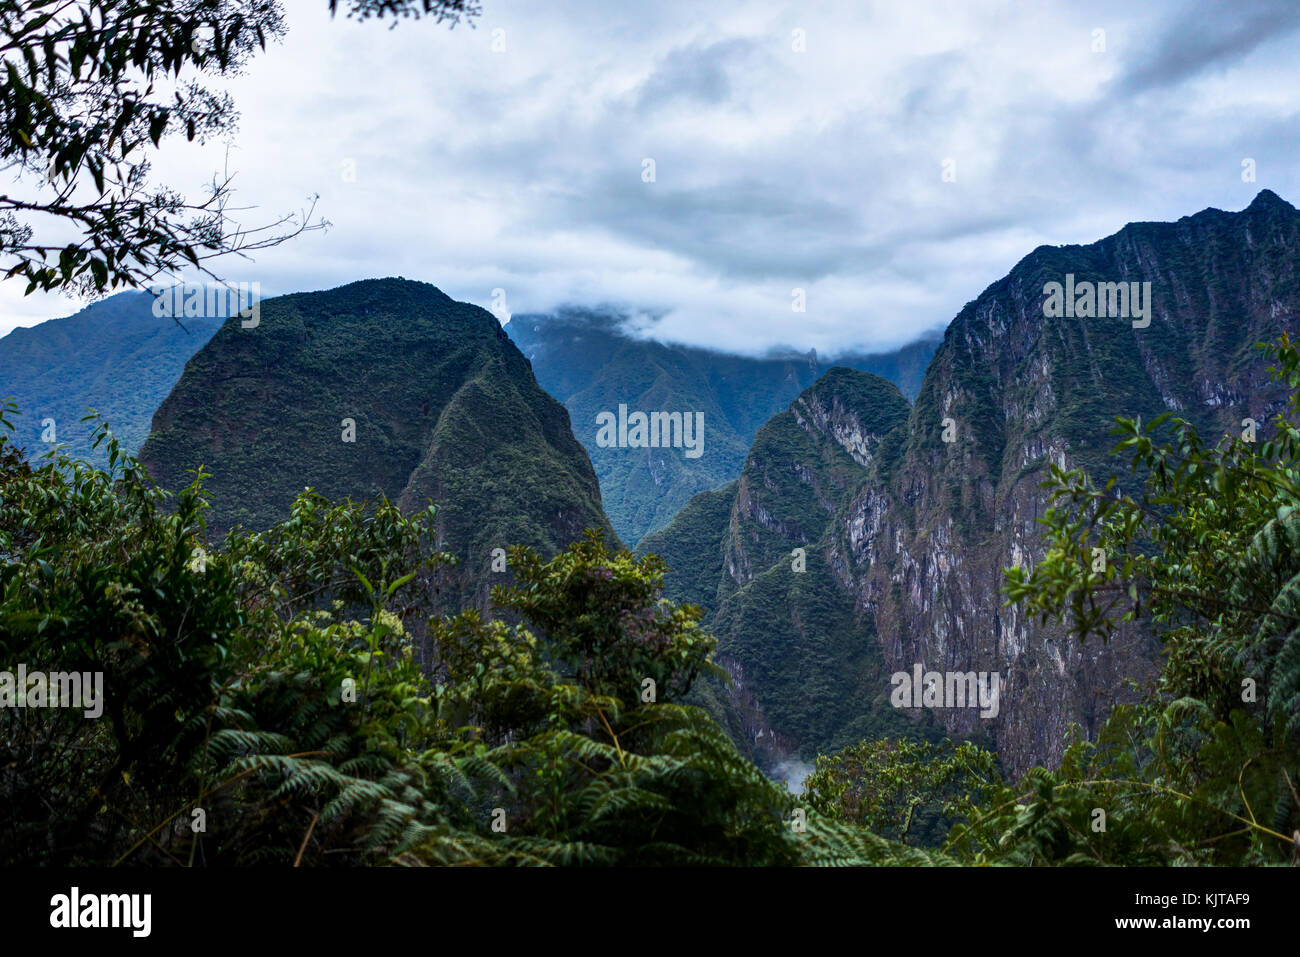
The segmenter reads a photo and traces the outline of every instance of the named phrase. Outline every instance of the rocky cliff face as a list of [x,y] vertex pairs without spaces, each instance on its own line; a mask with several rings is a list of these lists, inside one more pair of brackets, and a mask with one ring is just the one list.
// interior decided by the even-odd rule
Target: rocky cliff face
[[[1300,316],[1300,213],[1267,190],[1240,214],[1209,210],[1171,224],[1139,223],[1093,245],[1037,249],[956,316],[932,362],[895,461],[882,464],[839,517],[829,560],[861,610],[872,612],[888,668],[908,671],[916,662],[938,671],[998,671],[1005,682],[1000,714],[983,720],[973,708],[938,712],[951,732],[992,731],[1004,763],[1012,772],[1058,760],[1071,722],[1092,733],[1125,692],[1125,678],[1146,679],[1158,652],[1150,637],[1131,633],[1085,647],[1001,604],[1002,568],[1035,562],[1044,553],[1036,520],[1048,505],[1042,483],[1050,463],[1091,469],[1096,476],[1122,472],[1118,461],[1106,459],[1114,416],[1151,418],[1169,409],[1199,425],[1204,433],[1239,431],[1246,416],[1263,423],[1281,405],[1255,344],[1293,329]],[[1065,281],[1070,274],[1076,283],[1151,282],[1149,326],[1134,318],[1046,318],[1044,285]]]
[[695,497],[669,528],[646,537],[638,550],[659,553],[672,569],[665,588],[674,599],[694,601],[712,610],[707,622],[719,639],[717,659],[732,677],[729,688],[710,688],[705,702],[744,750],[769,769],[797,752],[807,757],[898,726],[905,719],[887,705],[888,686],[870,614],[855,609],[851,590],[837,586],[827,563],[834,521],[866,476],[887,435],[904,428],[910,407],[896,387],[872,374],[834,367],[759,430],[736,483]]
[[[1294,329],[1300,317],[1300,212],[1266,190],[1242,213],[1208,210],[1174,223],[1138,223],[1089,246],[1040,247],[963,309],[950,325],[905,422],[865,425],[848,410],[890,405],[852,398],[849,378],[828,374],[761,430],[735,488],[696,497],[664,532],[646,538],[641,550],[659,552],[676,571],[669,588],[710,607],[722,654],[746,683],[730,723],[754,744],[753,723],[788,750],[823,750],[889,727],[889,675],[896,671],[997,672],[1003,683],[997,716],[981,717],[978,707],[928,711],[951,734],[993,740],[1009,772],[1058,761],[1072,723],[1093,734],[1133,680],[1150,677],[1160,649],[1152,636],[1130,632],[1084,646],[1002,604],[1003,568],[1033,563],[1045,553],[1037,521],[1049,504],[1042,483],[1051,463],[1124,477],[1120,461],[1109,458],[1114,416],[1151,418],[1170,409],[1201,427],[1204,436],[1238,430],[1247,416],[1263,424],[1283,403],[1255,344]],[[1084,291],[1090,283],[1150,283],[1147,316],[1131,315],[1049,318],[1044,311],[1050,282]],[[790,550],[807,547],[807,574],[790,575]],[[722,501],[729,494],[726,528],[717,529]],[[1104,287],[1107,305],[1120,305],[1116,287]]]

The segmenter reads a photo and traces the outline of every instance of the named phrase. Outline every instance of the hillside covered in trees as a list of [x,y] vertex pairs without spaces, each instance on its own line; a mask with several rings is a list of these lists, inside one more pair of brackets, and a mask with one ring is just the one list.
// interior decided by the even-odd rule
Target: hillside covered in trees
[[[28,682],[25,707],[0,710],[1,859],[7,863],[200,865],[271,863],[580,864],[1007,863],[1191,864],[1285,863],[1293,857],[1300,812],[1294,789],[1300,755],[1300,629],[1295,626],[1300,385],[1300,351],[1285,337],[1272,353],[1288,406],[1255,441],[1234,437],[1208,446],[1185,420],[1121,423],[1117,468],[1136,463],[1148,479],[1129,491],[1055,468],[1050,553],[1033,569],[1008,572],[1009,597],[1077,628],[1079,639],[1106,640],[1121,617],[1142,617],[1158,630],[1167,655],[1158,680],[1136,704],[1117,708],[1095,738],[1069,744],[1061,764],[1004,780],[994,756],[974,745],[875,740],[823,757],[799,797],[770,782],[687,695],[711,673],[714,639],[699,626],[700,609],[663,601],[661,560],[608,550],[597,531],[548,560],[528,547],[510,550],[515,584],[494,590],[494,603],[516,618],[485,618],[477,610],[431,617],[421,641],[408,628],[426,614],[448,555],[435,549],[436,508],[405,515],[387,501],[333,504],[304,493],[271,529],[208,540],[204,474],[174,494],[163,490],[102,431],[109,472],[67,459],[32,464],[3,431],[0,441],[0,654],[54,673],[103,672],[98,720],[66,708],[41,710],[48,688]],[[1112,556],[1103,572],[1092,563],[1094,547]]]
[[[23,415],[15,423],[15,440],[34,454],[57,442],[70,455],[106,468],[104,450],[91,448],[94,425],[82,420],[93,410],[112,423],[122,447],[135,454],[148,434],[154,413],[180,377],[186,363],[219,329],[224,318],[196,317],[178,321],[153,315],[153,296],[144,291],[122,292],[91,304],[74,315],[14,330],[0,340],[0,393],[15,399]],[[53,433],[41,423],[53,418]]]

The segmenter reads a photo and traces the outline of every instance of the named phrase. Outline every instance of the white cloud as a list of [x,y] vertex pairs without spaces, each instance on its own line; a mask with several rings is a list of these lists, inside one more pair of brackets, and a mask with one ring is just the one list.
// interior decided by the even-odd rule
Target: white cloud
[[[327,288],[360,278],[400,275],[432,282],[454,297],[489,305],[492,288],[505,287],[512,312],[543,312],[562,303],[614,303],[663,315],[658,336],[749,353],[783,345],[819,350],[895,346],[945,322],[1037,245],[1091,242],[1134,220],[1175,219],[1208,206],[1242,209],[1264,186],[1300,203],[1296,118],[1300,103],[1288,42],[1298,23],[1294,6],[1267,2],[1206,5],[1190,18],[1181,5],[987,3],[828,4],[671,2],[647,5],[487,0],[477,29],[330,21],[324,0],[288,0],[289,34],[229,84],[242,116],[232,163],[241,201],[257,203],[262,220],[299,207],[315,191],[332,228],[224,267],[228,279],[260,281],[265,294]],[[196,191],[223,162],[223,147],[171,147],[155,166],[161,178]],[[76,309],[58,297],[22,297],[19,283],[0,283],[0,332]],[[1241,183],[1240,162],[1249,155],[1258,163],[1258,183]],[[808,290],[808,313],[791,313],[793,287]],[[656,183],[640,180],[644,157],[656,159]],[[1106,51],[1091,52],[1093,28],[1106,30]],[[956,162],[957,182],[941,182],[941,163]],[[796,27],[806,34],[807,53],[790,49]],[[505,29],[505,53],[491,52],[495,28]],[[343,180],[344,162],[354,163],[356,182]]]

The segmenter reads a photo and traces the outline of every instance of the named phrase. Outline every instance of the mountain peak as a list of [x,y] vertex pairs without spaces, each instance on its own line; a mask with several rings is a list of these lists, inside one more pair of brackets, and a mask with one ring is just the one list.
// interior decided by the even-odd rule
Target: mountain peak
[[483,561],[493,548],[521,543],[553,553],[594,527],[615,538],[601,509],[597,478],[562,406],[539,388],[525,359],[490,314],[477,305],[454,301],[429,283],[391,278],[364,280],[329,290],[264,299],[260,325],[253,331],[228,322],[189,363],[153,418],[153,429],[138,458],[164,488],[187,485],[186,470],[201,461],[209,468],[209,529],[219,533],[238,524],[260,531],[287,515],[296,495],[307,485],[331,500],[387,498],[406,512],[421,509],[431,501],[439,505],[438,528],[446,547],[462,561],[463,585],[486,597]]
[[795,402],[814,399],[828,401],[837,397],[847,404],[867,410],[881,403],[901,403],[907,407],[907,400],[893,382],[869,372],[844,366],[833,366],[825,371],[815,382],[802,392]]
[[331,293],[342,292],[346,290],[375,292],[382,290],[427,296],[450,302],[454,300],[439,288],[430,283],[398,276],[391,277],[361,279],[323,292]]
[[1282,209],[1292,212],[1297,212],[1296,208],[1286,201],[1273,191],[1266,188],[1261,190],[1247,208],[1247,212],[1255,212],[1272,209]]

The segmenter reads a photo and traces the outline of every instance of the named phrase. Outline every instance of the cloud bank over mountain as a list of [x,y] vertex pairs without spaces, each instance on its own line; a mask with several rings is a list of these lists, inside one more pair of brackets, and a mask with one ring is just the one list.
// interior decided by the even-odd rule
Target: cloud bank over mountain
[[[304,0],[289,8],[289,34],[230,82],[242,123],[228,160],[251,224],[300,207],[312,192],[333,228],[223,267],[232,281],[258,280],[267,296],[395,274],[436,283],[455,298],[487,306],[500,288],[512,312],[546,312],[561,304],[617,305],[645,312],[644,330],[657,338],[751,354],[786,345],[820,351],[893,348],[949,321],[965,303],[1037,245],[1088,242],[1131,221],[1169,220],[1206,205],[1239,210],[1264,186],[1293,201],[1300,189],[1292,159],[1300,148],[1300,98],[1292,53],[1300,9],[1290,2],[1173,4],[1071,3],[886,4],[665,3],[649,8],[573,0],[543,5],[493,0],[474,29],[330,21],[324,0]],[[159,179],[196,192],[227,160],[222,143],[171,147],[156,168]],[[0,288],[0,331],[76,310],[54,297],[22,297],[21,285]],[[806,312],[792,311],[793,289],[806,291]]]

